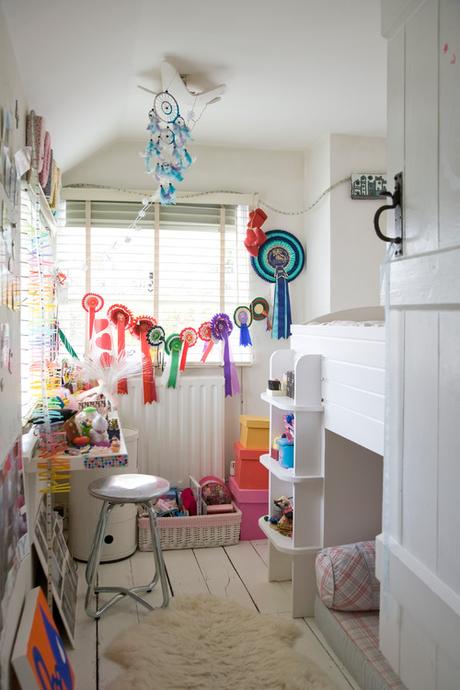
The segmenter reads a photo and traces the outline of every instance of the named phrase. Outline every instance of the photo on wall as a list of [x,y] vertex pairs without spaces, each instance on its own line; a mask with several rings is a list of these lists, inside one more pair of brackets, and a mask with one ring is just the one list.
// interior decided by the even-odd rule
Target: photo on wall
[[21,563],[29,551],[22,462],[21,447],[20,440],[17,440],[0,465],[0,605],[0,649],[2,645],[3,630],[7,619],[8,607],[19,567]]

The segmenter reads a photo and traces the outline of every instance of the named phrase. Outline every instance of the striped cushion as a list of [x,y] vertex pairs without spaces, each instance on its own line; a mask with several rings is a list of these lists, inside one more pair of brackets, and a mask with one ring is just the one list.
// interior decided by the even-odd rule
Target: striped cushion
[[394,672],[385,658],[379,648],[379,617],[377,613],[362,612],[358,613],[346,613],[335,611],[332,614],[337,622],[345,632],[350,639],[362,653],[367,661],[385,683],[388,688],[392,690],[406,690],[399,677]]
[[319,553],[316,560],[316,573],[317,585],[320,598],[327,607],[343,611],[363,611],[379,609],[379,584],[374,574],[375,570],[375,541],[367,541],[346,545],[326,548]]

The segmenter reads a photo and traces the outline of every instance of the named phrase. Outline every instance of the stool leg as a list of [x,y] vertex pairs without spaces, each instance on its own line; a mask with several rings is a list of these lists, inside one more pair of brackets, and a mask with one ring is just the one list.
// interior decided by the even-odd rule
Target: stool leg
[[101,511],[100,518],[91,550],[90,559],[87,565],[88,579],[89,581],[85,601],[85,608],[87,615],[94,618],[98,618],[100,614],[97,609],[93,610],[90,606],[95,593],[95,585],[103,544],[108,518],[113,506],[108,502],[104,502]]
[[94,558],[95,552],[94,545],[99,542],[101,527],[102,529],[102,518],[103,520],[105,501],[100,510],[97,524],[96,529],[87,562],[85,570],[85,577],[87,585],[89,585],[92,576],[91,572],[94,565]]
[[156,517],[153,505],[149,504],[147,505],[149,516],[152,540],[152,544],[154,559],[155,560],[156,574],[159,574],[163,597],[162,608],[168,607],[169,601],[169,590],[165,567],[156,521]]

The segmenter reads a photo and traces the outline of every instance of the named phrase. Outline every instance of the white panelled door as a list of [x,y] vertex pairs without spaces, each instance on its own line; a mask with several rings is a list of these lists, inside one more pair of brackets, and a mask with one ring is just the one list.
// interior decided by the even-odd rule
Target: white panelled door
[[409,690],[460,690],[460,4],[460,0],[382,0],[382,30],[388,41],[388,108],[389,180],[397,172],[403,171],[404,199],[404,237],[402,257],[392,260],[389,281],[389,319],[390,405],[388,441],[385,458],[387,473],[384,504],[384,532],[380,539],[378,572],[382,585],[380,647]]

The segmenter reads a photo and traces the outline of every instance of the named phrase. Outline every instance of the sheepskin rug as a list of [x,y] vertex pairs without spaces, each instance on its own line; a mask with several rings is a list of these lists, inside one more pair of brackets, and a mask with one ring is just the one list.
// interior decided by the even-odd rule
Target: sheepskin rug
[[293,651],[293,645],[301,633],[295,624],[284,619],[263,615],[244,609],[234,602],[207,595],[193,597],[173,598],[169,608],[156,610],[146,616],[142,623],[125,631],[116,638],[105,652],[107,657],[124,667],[125,671],[108,686],[109,690],[336,690],[331,682],[314,663]]

